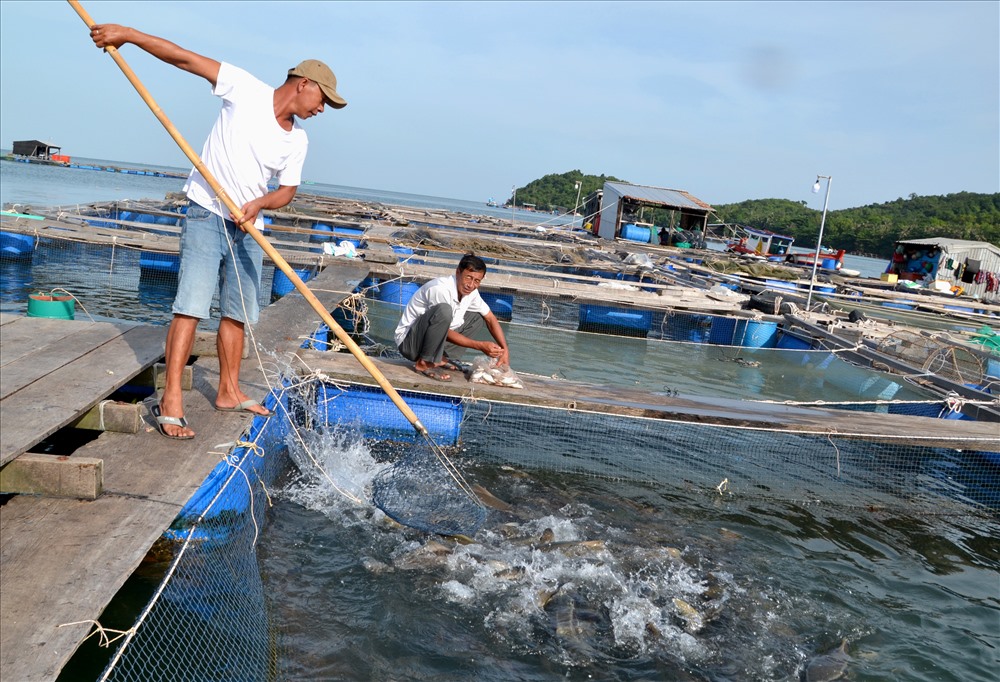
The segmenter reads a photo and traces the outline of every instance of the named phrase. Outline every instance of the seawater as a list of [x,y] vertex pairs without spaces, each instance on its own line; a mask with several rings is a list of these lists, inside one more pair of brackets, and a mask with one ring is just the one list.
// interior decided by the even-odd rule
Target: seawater
[[[736,496],[685,487],[682,470],[665,467],[659,482],[642,484],[585,475],[489,464],[492,447],[511,437],[501,430],[467,445],[460,462],[467,475],[513,505],[514,512],[493,516],[472,545],[452,548],[440,557],[426,557],[424,536],[389,524],[377,508],[347,504],[308,469],[290,468],[277,488],[257,553],[274,619],[282,634],[280,667],[290,679],[483,680],[799,680],[811,659],[848,640],[847,680],[995,681],[1000,649],[1000,533],[996,513],[940,516]],[[158,198],[179,188],[181,181],[2,162],[0,203],[55,205],[130,198]],[[318,448],[325,467],[365,489],[380,463],[360,437],[325,438]],[[538,436],[524,458],[539,462],[564,456],[573,443],[544,436],[559,427],[558,415],[537,411],[529,425]],[[608,463],[618,457],[657,458],[656,446],[640,439],[589,443],[606,450]],[[529,549],[548,529],[567,549],[546,552]],[[704,620],[700,626],[678,609],[677,598],[696,607]],[[603,540],[605,545],[576,555],[569,549],[579,540]],[[656,367],[647,379],[672,385],[671,369]],[[955,473],[967,464],[959,452],[941,468]],[[1000,477],[997,467],[978,466],[975,476]],[[135,613],[143,606],[148,590],[125,610]]]
[[[467,442],[458,462],[465,475],[511,505],[508,511],[493,510],[472,544],[440,542],[389,522],[379,509],[346,501],[307,463],[277,490],[259,553],[267,593],[285,637],[280,667],[290,679],[485,680],[800,680],[812,661],[846,641],[850,658],[844,680],[994,681],[1000,637],[997,570],[1000,565],[997,521],[989,517],[954,519],[873,509],[855,512],[831,505],[734,495],[687,486],[684,460],[665,462],[649,483],[587,475],[588,462],[576,457],[581,473],[552,473],[544,463],[563,458],[572,445],[543,434],[564,431],[564,417],[542,410]],[[313,442],[314,454],[334,480],[364,491],[384,464],[359,437],[337,432]],[[656,461],[657,451],[638,434],[594,436],[589,449],[607,449],[607,465],[593,461],[594,473],[624,456]],[[491,465],[494,442],[525,439],[507,428],[540,434],[518,467]],[[730,460],[725,443],[708,443],[690,458],[709,465]],[[545,536],[562,545],[540,550]],[[745,466],[752,467],[753,450],[744,452]],[[731,465],[724,470],[737,478],[744,473]]]

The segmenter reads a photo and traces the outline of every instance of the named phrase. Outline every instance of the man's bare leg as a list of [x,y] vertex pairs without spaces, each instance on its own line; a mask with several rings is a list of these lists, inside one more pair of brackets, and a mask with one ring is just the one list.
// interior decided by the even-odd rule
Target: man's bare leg
[[[244,324],[234,319],[223,317],[220,322],[217,338],[217,346],[219,358],[220,370],[219,388],[215,406],[224,409],[232,408],[250,399],[239,387],[239,378],[244,342]],[[260,406],[253,406],[248,410],[254,414],[267,415],[269,411]]]
[[[166,376],[164,389],[159,405],[160,415],[178,418],[184,417],[182,385],[183,370],[190,356],[194,341],[195,333],[199,320],[193,317],[175,314],[168,330],[165,349]],[[172,424],[162,424],[163,431],[171,436],[194,436],[194,430]]]

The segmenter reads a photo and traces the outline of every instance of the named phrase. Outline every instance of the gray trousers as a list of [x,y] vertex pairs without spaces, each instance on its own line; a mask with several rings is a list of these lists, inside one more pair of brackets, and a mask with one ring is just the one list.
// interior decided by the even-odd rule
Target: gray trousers
[[[413,361],[422,360],[435,364],[440,363],[446,354],[449,359],[457,360],[461,358],[467,348],[447,342],[447,334],[453,318],[452,307],[445,303],[441,303],[431,307],[414,322],[398,350],[407,359]],[[477,313],[467,313],[465,323],[456,331],[465,336],[471,336],[484,326],[483,316]]]

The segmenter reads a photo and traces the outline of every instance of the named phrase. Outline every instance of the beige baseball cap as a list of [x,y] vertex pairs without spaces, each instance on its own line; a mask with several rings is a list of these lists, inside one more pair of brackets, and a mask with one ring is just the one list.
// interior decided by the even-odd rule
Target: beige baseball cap
[[316,83],[320,88],[331,106],[338,109],[345,107],[348,103],[336,92],[337,80],[331,69],[325,64],[318,60],[310,59],[302,62],[297,66],[288,70],[288,76],[296,76],[308,79]]

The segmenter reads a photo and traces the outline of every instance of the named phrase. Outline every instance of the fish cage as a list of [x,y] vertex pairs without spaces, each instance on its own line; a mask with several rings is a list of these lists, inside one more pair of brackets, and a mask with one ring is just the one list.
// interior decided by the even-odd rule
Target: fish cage
[[[272,680],[294,675],[294,666],[285,656],[284,635],[263,585],[256,548],[267,527],[268,490],[290,469],[308,473],[334,496],[361,507],[393,506],[390,515],[418,528],[422,521],[455,514],[471,504],[453,484],[453,475],[403,432],[397,408],[374,387],[289,377],[265,402],[279,417],[256,422],[242,447],[236,449],[219,466],[154,550],[169,566],[165,579],[117,648],[101,680]],[[859,433],[801,432],[659,418],[654,410],[579,407],[550,407],[407,392],[402,396],[422,410],[438,410],[434,432],[454,466],[469,477],[510,477],[513,472],[540,478],[557,473],[650,486],[661,496],[695,496],[706,500],[734,500],[899,513],[906,515],[967,518],[995,514],[1000,507],[1000,459],[998,439]],[[335,464],[321,453],[323,439],[339,438],[345,431],[357,434],[372,446],[371,477],[406,477],[390,499],[381,499],[362,481],[339,477]],[[502,525],[507,516],[490,508],[477,523]],[[454,532],[475,537],[476,529],[457,525]]]

